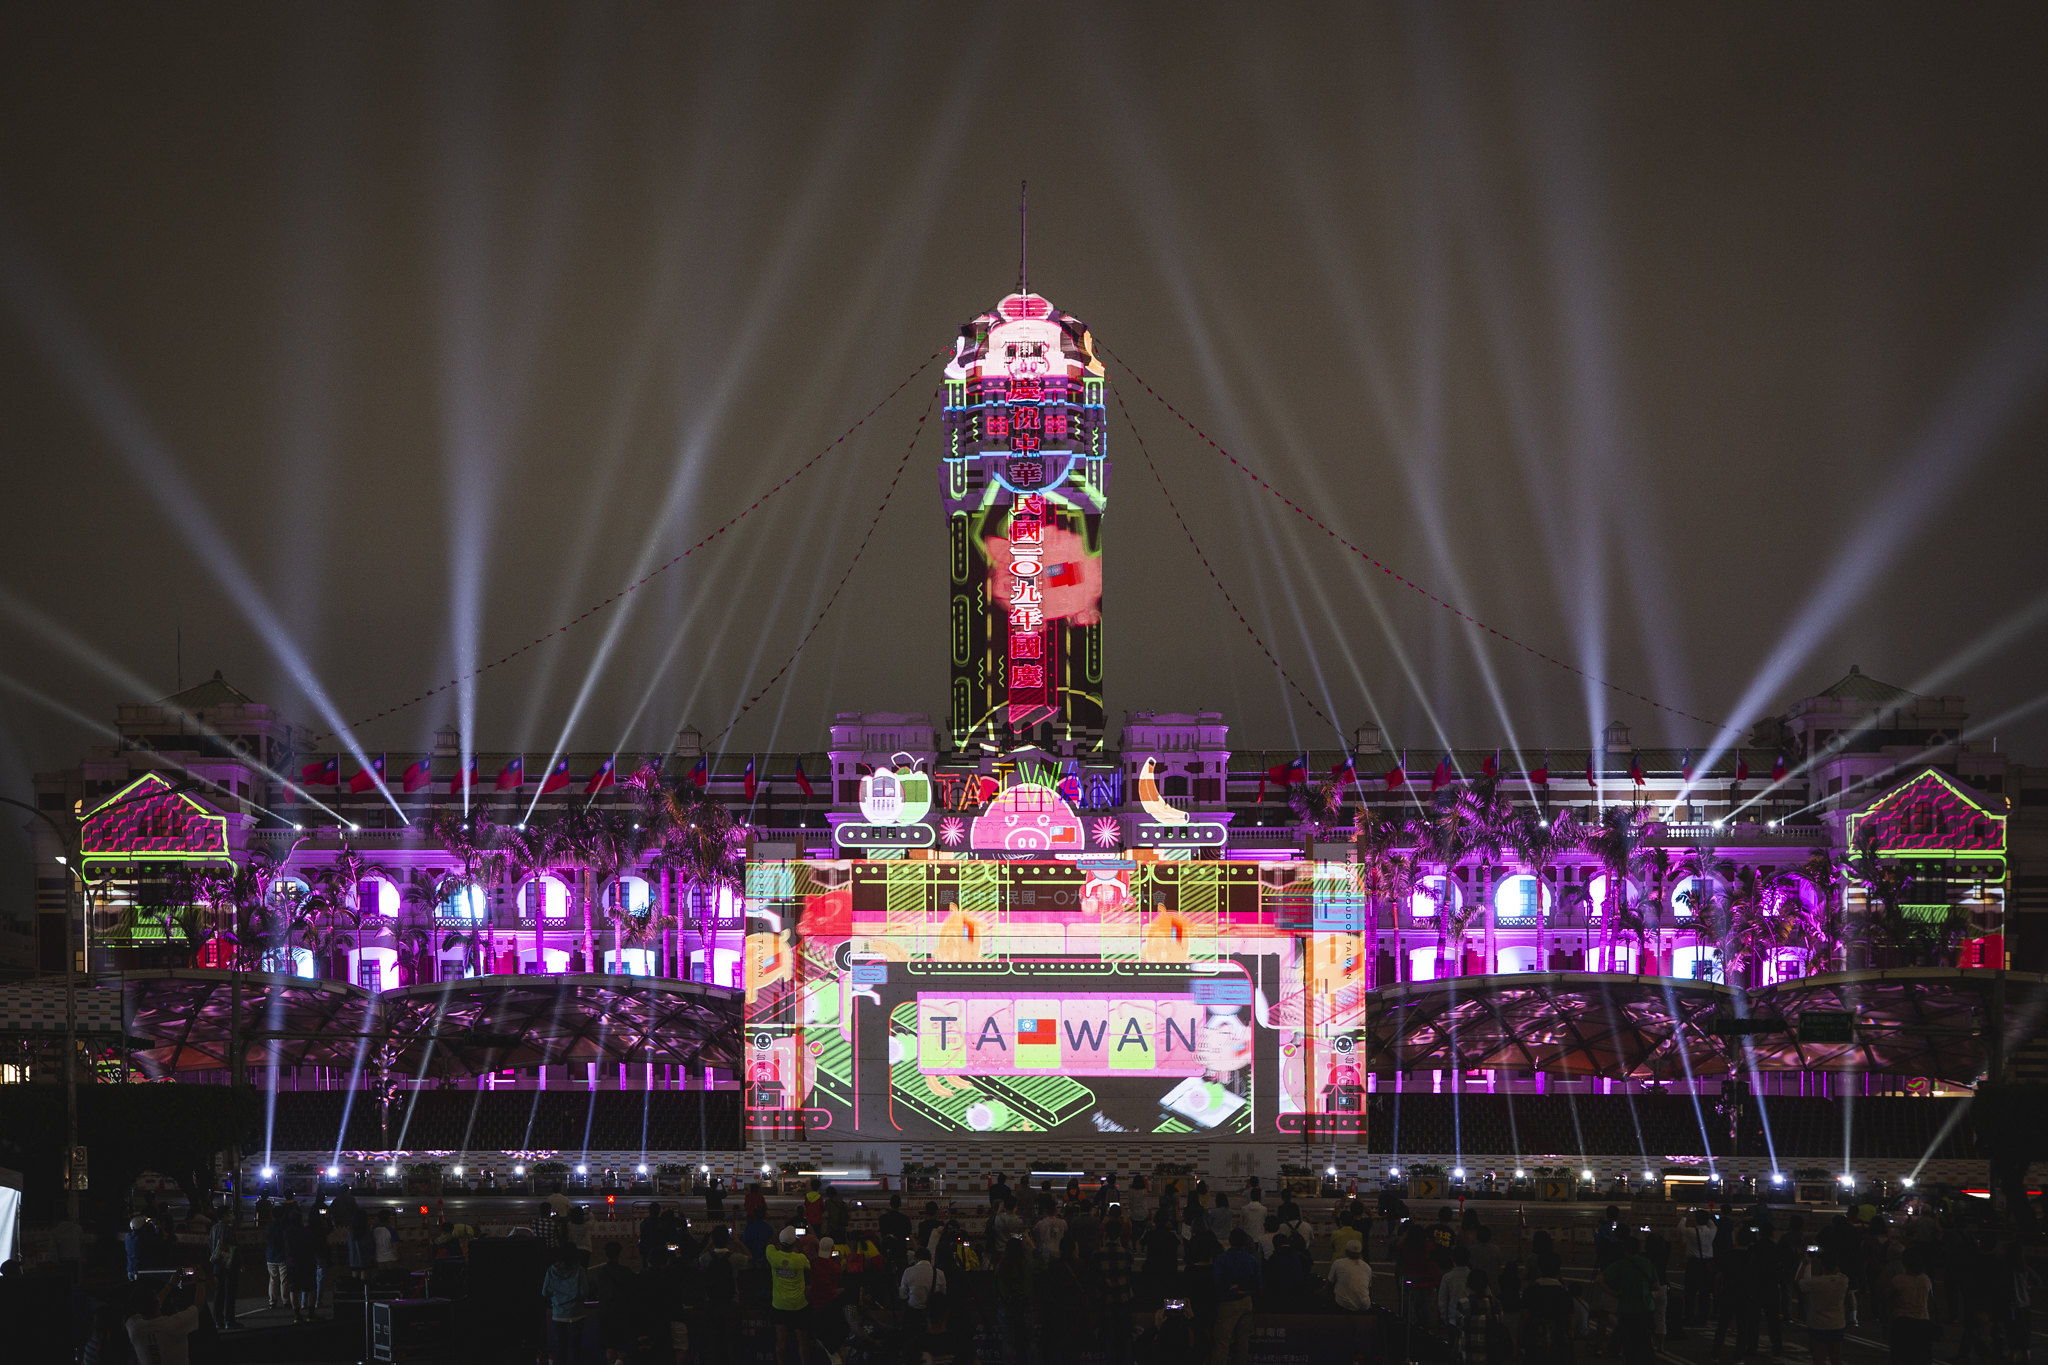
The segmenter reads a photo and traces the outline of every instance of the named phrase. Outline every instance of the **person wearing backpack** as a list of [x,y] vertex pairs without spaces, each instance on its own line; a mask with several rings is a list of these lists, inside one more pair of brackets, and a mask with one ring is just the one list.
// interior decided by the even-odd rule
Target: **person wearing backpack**
[[[1313,1262],[1305,1245],[1300,1238],[1282,1232],[1275,1235],[1273,1252],[1263,1272],[1266,1285],[1278,1304],[1285,1308],[1299,1308],[1310,1296],[1310,1288],[1313,1283]],[[1352,1250],[1359,1251],[1357,1244],[1353,1244]]]
[[1506,1328],[1504,1311],[1490,1290],[1490,1279],[1484,1270],[1469,1270],[1463,1286],[1463,1296],[1454,1306],[1459,1360],[1465,1365],[1500,1365],[1511,1357],[1513,1347]]
[[746,1252],[733,1246],[729,1229],[721,1225],[713,1230],[709,1247],[698,1260],[698,1290],[701,1310],[697,1318],[696,1365],[737,1365],[740,1359],[739,1314],[739,1276],[751,1264]]

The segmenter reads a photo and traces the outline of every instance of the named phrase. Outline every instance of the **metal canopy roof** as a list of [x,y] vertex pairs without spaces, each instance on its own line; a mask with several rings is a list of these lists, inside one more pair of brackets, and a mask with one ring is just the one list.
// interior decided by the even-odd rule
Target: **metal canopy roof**
[[[1663,1080],[1725,1075],[1731,1057],[1746,1054],[1763,1070],[1879,1071],[1973,1085],[1986,1066],[1985,1040],[2001,975],[2008,1057],[2048,1024],[2048,976],[1983,970],[1904,969],[1829,974],[1750,992],[1693,980],[1574,972],[1501,974],[1409,983],[1370,994],[1366,1010],[1369,1053],[1373,1070],[1504,1069]],[[239,981],[244,1058],[251,1065],[383,1066],[414,1077],[473,1076],[487,1070],[582,1061],[737,1067],[742,1057],[740,992],[686,981],[622,976],[486,976],[377,993],[337,981],[181,968],[101,977],[97,985],[122,989],[128,1036],[141,1044],[137,1057],[156,1073],[226,1068],[235,982]],[[1846,1010],[1856,1019],[1856,1041],[1846,1044],[1800,1043],[1796,1017],[1812,1010]],[[1711,1032],[1713,1016],[1783,1017],[1791,1031],[1729,1040]]]
[[[1732,1058],[1748,1057],[1762,1070],[1879,1071],[1973,1086],[1985,1069],[1994,991],[2003,976],[2005,1051],[2009,1057],[2048,1025],[2048,976],[1956,968],[1854,971],[1810,977],[1750,992],[1693,980],[1584,973],[1529,973],[1458,977],[1403,985],[1374,993],[1368,1006],[1370,1056],[1374,1070],[1501,1068],[1660,1081],[1725,1074]],[[1857,1040],[1846,1044],[1801,1043],[1796,1017],[1819,1009],[1853,1014]],[[1783,1017],[1788,1031],[1728,1039],[1710,1031],[1713,1016]]]
[[1713,1076],[1726,1068],[1719,1041],[1704,1030],[1707,1016],[1727,1011],[1734,992],[1717,984],[1671,978],[1616,976],[1602,973],[1560,972],[1457,977],[1406,984],[1379,992],[1368,1008],[1370,1051],[1375,1070],[1388,1063],[1394,1070],[1499,1068],[1663,1080],[1684,1078],[1688,1069]]
[[99,979],[103,986],[118,985],[126,997],[127,1032],[142,1043],[136,1058],[157,1073],[227,1068],[238,984],[243,1057],[248,1065],[383,1067],[418,1077],[474,1075],[486,1070],[581,1061],[738,1066],[740,1054],[740,992],[665,978],[584,975],[473,977],[379,993],[341,982],[219,970],[136,971]]
[[2048,1024],[2048,975],[1973,969],[1921,968],[1824,974],[1785,983],[1766,992],[1771,1011],[1790,1017],[1809,1010],[1842,1010],[1857,1018],[1856,1041],[1846,1044],[1802,1044],[1793,1033],[1757,1040],[1769,1043],[1770,1065],[1776,1069],[1828,1071],[1871,1070],[1972,1084],[1987,1066],[1986,1046],[1993,1010],[1993,995],[2003,977],[2005,1054],[2009,1058]]
[[576,975],[474,977],[386,992],[381,996],[396,1064],[415,1074],[472,1074],[496,1068],[561,1064],[568,1061],[738,1067],[740,1063],[740,992],[667,978]]

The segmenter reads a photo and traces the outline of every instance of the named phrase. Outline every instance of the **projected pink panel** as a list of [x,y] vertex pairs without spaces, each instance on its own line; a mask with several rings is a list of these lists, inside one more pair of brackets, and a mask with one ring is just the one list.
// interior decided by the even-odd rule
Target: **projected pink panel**
[[1186,994],[1116,995],[1093,993],[918,993],[919,1070],[937,1075],[1198,1076],[1204,1072],[1202,1055],[1213,1011]]

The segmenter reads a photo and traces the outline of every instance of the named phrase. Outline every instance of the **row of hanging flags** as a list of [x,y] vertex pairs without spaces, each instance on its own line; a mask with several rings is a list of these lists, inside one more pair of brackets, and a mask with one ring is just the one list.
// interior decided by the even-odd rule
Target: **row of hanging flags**
[[[561,759],[539,784],[541,795],[566,790],[579,785],[583,795],[594,795],[617,784],[617,755],[605,758],[588,778],[572,776],[568,759]],[[332,755],[302,765],[298,784],[304,788],[327,787],[341,789],[340,756]],[[346,788],[352,795],[373,791],[386,783],[386,757],[381,753],[347,779]],[[431,758],[421,758],[405,768],[397,784],[404,793],[412,793],[432,787]],[[527,782],[523,757],[515,755],[501,767],[490,787],[499,792],[523,789]],[[482,788],[478,759],[473,755],[465,771],[460,769],[446,780],[449,794]],[[686,779],[700,792],[708,789],[710,777],[706,758],[700,758]],[[754,800],[758,785],[755,761],[750,757],[742,774],[746,800]],[[813,786],[799,759],[792,777],[806,798],[813,797]]]
[[[1283,788],[1308,783],[1311,769],[1305,753],[1295,759],[1272,766],[1261,775],[1256,800],[1262,802],[1268,783]],[[1421,785],[1421,775],[1409,772],[1405,748],[1397,760],[1380,775],[1387,791]],[[1432,794],[1463,779],[1447,750],[1426,779]],[[1329,769],[1329,778],[1341,787],[1363,785],[1354,756],[1346,754]],[[1547,788],[1550,780],[1549,757],[1547,749],[1539,766],[1529,769],[1523,776],[1531,787]],[[1503,777],[1499,750],[1481,760],[1481,777],[1498,780]],[[1646,775],[1639,752],[1632,752],[1626,776],[1637,787],[1646,785]],[[1784,780],[1789,766],[1782,750],[1776,755],[1769,778],[1774,783]],[[1602,773],[1589,753],[1583,780],[1590,786],[1601,786]],[[1696,774],[1690,750],[1681,759],[1682,781],[1691,784]],[[1738,783],[1749,781],[1750,771],[1747,761],[1738,751],[1734,779]]]

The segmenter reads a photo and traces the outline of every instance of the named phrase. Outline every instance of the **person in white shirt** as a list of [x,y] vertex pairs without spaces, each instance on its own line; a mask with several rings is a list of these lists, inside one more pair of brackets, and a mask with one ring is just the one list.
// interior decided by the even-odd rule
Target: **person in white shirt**
[[203,1271],[196,1274],[194,1303],[176,1312],[165,1312],[165,1302],[180,1279],[170,1276],[153,1295],[144,1289],[138,1296],[134,1312],[126,1321],[126,1331],[138,1365],[189,1365],[189,1337],[197,1328],[206,1302],[209,1280]]
[[1841,1365],[1843,1354],[1842,1342],[1855,1308],[1855,1298],[1850,1277],[1841,1272],[1832,1255],[1807,1253],[1802,1255],[1795,1277],[1795,1285],[1803,1297],[1812,1358],[1819,1365]]
[[1462,1318],[1470,1269],[1469,1251],[1462,1246],[1453,1250],[1453,1265],[1444,1275],[1438,1290],[1437,1301],[1439,1320],[1447,1327],[1454,1328],[1458,1326]]
[[1330,1261],[1330,1285],[1338,1310],[1350,1318],[1352,1352],[1361,1360],[1372,1360],[1372,1264],[1365,1259],[1365,1242],[1349,1242]]
[[913,1261],[904,1271],[899,1283],[899,1297],[910,1309],[921,1313],[927,1308],[933,1295],[947,1293],[946,1277],[923,1251],[913,1251]]
[[1238,1209],[1239,1225],[1256,1238],[1264,1232],[1267,1215],[1267,1209],[1258,1198],[1255,1187],[1248,1195],[1245,1202]]
[[376,1266],[380,1269],[396,1265],[398,1258],[397,1239],[392,1220],[392,1212],[388,1209],[380,1211],[372,1234]]
[[1684,1293],[1684,1321],[1687,1326],[1705,1327],[1714,1320],[1714,1271],[1713,1252],[1718,1230],[1714,1216],[1707,1209],[1698,1209],[1690,1224],[1681,1226],[1677,1239],[1684,1257],[1683,1285]]
[[1372,1307],[1370,1289],[1373,1273],[1370,1264],[1363,1259],[1360,1242],[1350,1242],[1343,1255],[1332,1261],[1327,1277],[1333,1288],[1335,1302],[1339,1308],[1351,1313],[1368,1313]]
[[1067,1235],[1068,1227],[1067,1221],[1060,1217],[1048,1197],[1041,1204],[1043,1215],[1033,1229],[1033,1235],[1040,1259],[1048,1264],[1059,1259],[1061,1244]]

